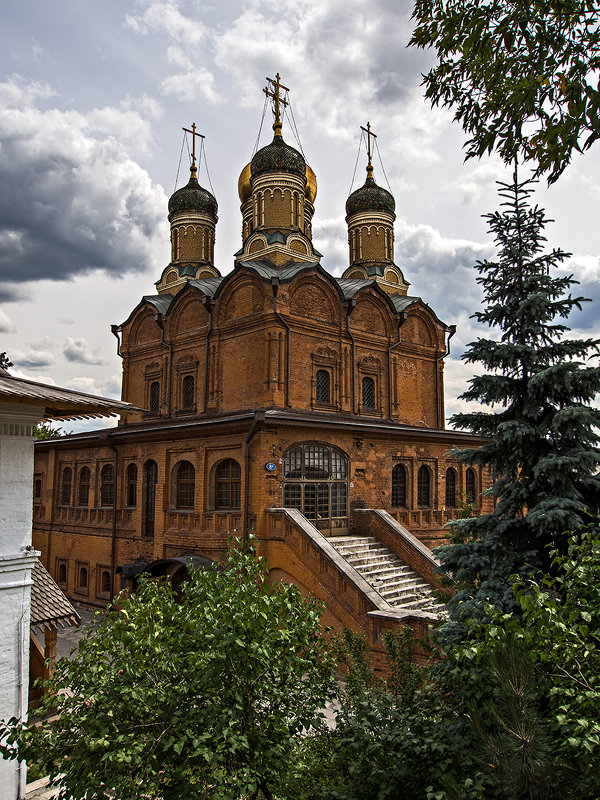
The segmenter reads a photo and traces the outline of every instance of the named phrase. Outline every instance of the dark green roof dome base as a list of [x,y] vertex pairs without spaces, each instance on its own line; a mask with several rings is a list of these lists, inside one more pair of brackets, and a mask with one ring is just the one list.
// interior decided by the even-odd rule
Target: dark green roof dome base
[[171,197],[168,204],[169,215],[184,212],[202,212],[210,214],[216,217],[218,208],[217,202],[214,196],[207,190],[200,186],[196,177],[192,175],[187,185],[176,191]]
[[364,211],[383,211],[391,214],[395,214],[395,200],[391,193],[376,184],[375,180],[371,177],[367,177],[364,185],[352,193],[348,198],[346,204],[346,212],[347,216]]
[[297,175],[306,181],[306,162],[301,153],[294,148],[286,144],[281,135],[276,134],[271,143],[257,151],[251,162],[251,178],[267,173],[288,172]]

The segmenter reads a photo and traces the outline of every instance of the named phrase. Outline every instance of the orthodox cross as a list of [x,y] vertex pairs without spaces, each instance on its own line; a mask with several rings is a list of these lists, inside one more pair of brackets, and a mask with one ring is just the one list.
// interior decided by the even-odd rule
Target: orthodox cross
[[183,128],[184,131],[192,134],[192,166],[195,170],[196,162],[195,146],[195,142],[196,136],[204,140],[205,136],[201,134],[196,132],[196,126],[193,122],[191,129]]
[[263,89],[264,93],[273,100],[275,119],[275,123],[279,128],[281,127],[280,110],[280,104],[285,107],[288,105],[288,101],[283,97],[281,97],[280,90],[283,89],[286,93],[290,89],[280,83],[280,76],[278,72],[274,80],[267,77],[266,79],[272,87],[272,89],[268,86]]
[[371,143],[371,137],[376,140],[377,136],[371,130],[370,122],[367,122],[367,127],[361,126],[361,130],[367,134],[367,140],[368,162],[367,169],[368,177],[372,177],[373,168],[371,158],[372,158]]

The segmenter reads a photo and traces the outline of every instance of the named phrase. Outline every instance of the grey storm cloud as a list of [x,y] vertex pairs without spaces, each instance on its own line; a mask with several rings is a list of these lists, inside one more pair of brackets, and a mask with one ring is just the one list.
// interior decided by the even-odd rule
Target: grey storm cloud
[[55,356],[50,352],[33,349],[25,352],[16,352],[11,354],[11,359],[17,368],[30,369],[38,369],[52,366],[55,362]]
[[76,338],[68,337],[63,348],[63,354],[68,361],[92,365],[102,365],[106,364],[106,359],[97,353],[97,348],[91,346],[85,338]]
[[[97,132],[84,116],[76,112],[44,111],[37,109],[17,82],[10,86],[12,93],[3,91],[9,84],[0,85],[0,103],[4,106],[0,117],[0,297],[9,300],[19,297],[19,284],[39,279],[64,280],[96,269],[112,274],[139,271],[154,264],[153,242],[164,221],[165,198],[161,188],[153,184],[146,172],[128,157],[126,150],[116,137]],[[25,105],[18,109],[12,106],[15,96]],[[110,110],[102,109],[104,124]],[[122,113],[114,109],[115,118]]]

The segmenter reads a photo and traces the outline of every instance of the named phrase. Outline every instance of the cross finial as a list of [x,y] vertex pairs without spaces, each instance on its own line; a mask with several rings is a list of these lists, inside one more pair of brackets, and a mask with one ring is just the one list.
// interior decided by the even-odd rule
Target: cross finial
[[193,177],[196,177],[197,168],[196,167],[196,159],[195,144],[196,136],[204,140],[205,136],[201,134],[196,132],[196,124],[192,123],[191,129],[183,128],[184,131],[192,134],[192,164],[190,168],[191,173]]
[[377,136],[371,130],[370,122],[367,122],[367,127],[361,126],[361,130],[367,134],[367,142],[368,162],[366,170],[367,170],[367,178],[373,178],[372,154],[371,145],[371,137],[376,140]]
[[289,89],[280,83],[280,75],[277,73],[274,80],[268,77],[266,79],[269,85],[263,89],[264,93],[273,100],[273,109],[275,120],[273,127],[276,135],[281,135],[281,130],[282,126],[280,112],[280,105],[284,107],[288,106],[288,100],[281,96],[281,89],[288,93]]

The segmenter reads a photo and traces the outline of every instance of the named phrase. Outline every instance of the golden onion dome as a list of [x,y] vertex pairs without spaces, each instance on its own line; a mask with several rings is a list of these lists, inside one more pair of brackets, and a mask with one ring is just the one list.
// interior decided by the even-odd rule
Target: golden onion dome
[[317,193],[317,181],[316,176],[314,172],[311,167],[307,163],[306,168],[306,181],[305,196],[308,202],[314,205]]
[[249,162],[241,171],[238,182],[238,192],[240,200],[242,204],[251,197],[251,165]]
[[[248,163],[241,171],[238,182],[238,192],[240,200],[242,204],[250,198],[252,192],[251,185],[251,163]],[[314,204],[317,193],[317,181],[316,176],[311,167],[307,163],[306,168],[306,181],[305,196],[309,203]]]

